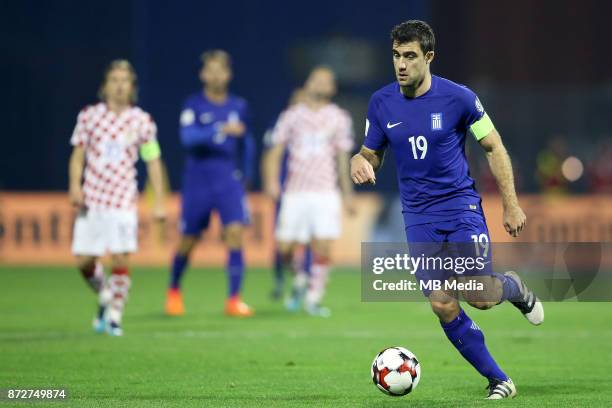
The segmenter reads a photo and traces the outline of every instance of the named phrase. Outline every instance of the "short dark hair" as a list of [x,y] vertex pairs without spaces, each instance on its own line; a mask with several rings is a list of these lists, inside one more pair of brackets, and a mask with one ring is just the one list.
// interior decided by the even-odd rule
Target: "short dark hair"
[[434,51],[435,45],[435,38],[433,30],[426,22],[419,20],[408,20],[394,27],[391,32],[391,41],[400,44],[414,41],[418,41],[424,54],[430,51]]
[[209,50],[202,53],[200,57],[203,67],[212,60],[217,59],[221,61],[229,68],[231,69],[232,64],[231,57],[229,53],[223,50],[219,49],[215,49],[213,50]]

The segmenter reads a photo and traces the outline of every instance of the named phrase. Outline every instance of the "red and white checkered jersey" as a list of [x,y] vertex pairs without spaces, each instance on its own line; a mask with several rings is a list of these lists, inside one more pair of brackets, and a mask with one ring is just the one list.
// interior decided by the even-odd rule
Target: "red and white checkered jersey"
[[288,151],[287,176],[284,190],[289,192],[304,191],[338,191],[337,154],[349,152],[353,146],[353,130],[352,121],[348,113],[335,104],[331,103],[315,111],[304,104],[298,104],[284,111],[279,118],[272,135],[273,144],[285,143]]
[[82,146],[85,150],[86,164],[84,174],[83,191],[85,205],[90,209],[124,209],[131,210],[136,208],[137,194],[137,171],[135,165],[138,159],[140,145],[156,139],[157,128],[150,115],[138,107],[133,106],[119,113],[110,110],[104,102],[84,108],[79,114],[71,140],[72,146]]

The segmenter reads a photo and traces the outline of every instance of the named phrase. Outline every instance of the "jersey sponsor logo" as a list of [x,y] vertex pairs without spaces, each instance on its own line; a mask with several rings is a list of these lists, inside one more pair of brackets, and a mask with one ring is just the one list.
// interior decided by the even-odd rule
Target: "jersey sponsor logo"
[[193,113],[193,110],[189,109],[185,109],[185,110],[181,112],[181,116],[180,123],[181,121],[181,126],[188,126],[192,124],[195,119],[195,113]]
[[390,122],[387,123],[387,128],[390,129],[395,127],[401,124],[403,122],[398,122],[393,124]]
[[443,124],[443,117],[442,113],[432,113],[431,116],[431,130],[442,130]]
[[475,106],[478,112],[482,114],[484,113],[484,108],[480,101],[478,97],[476,97],[475,102]]

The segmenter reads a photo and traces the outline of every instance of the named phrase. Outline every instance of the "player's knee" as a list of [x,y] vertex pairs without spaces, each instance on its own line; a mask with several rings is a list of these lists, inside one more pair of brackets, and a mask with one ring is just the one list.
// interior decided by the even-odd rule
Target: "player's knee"
[[458,303],[453,301],[449,302],[431,301],[430,300],[430,304],[433,312],[443,321],[450,321],[456,317],[459,314],[460,310]]
[[293,243],[289,242],[278,242],[278,250],[282,260],[283,264],[288,265],[292,262],[293,258],[293,253],[294,247]]
[[487,310],[495,306],[496,304],[495,302],[485,301],[468,301],[467,303],[471,306],[477,309],[482,310]]
[[182,256],[189,256],[189,255],[193,249],[197,241],[197,237],[183,237],[180,242],[177,251],[178,254]]
[[126,254],[113,254],[111,258],[112,266],[113,268],[118,267],[127,267],[128,265],[128,255]]
[[240,249],[242,246],[242,231],[243,229],[241,225],[229,225],[224,232],[224,240],[227,246],[231,249]]
[[96,257],[85,256],[81,256],[77,258],[77,268],[81,271],[88,271],[94,268],[96,260]]
[[312,249],[313,255],[316,258],[325,259],[329,259],[331,254],[331,246],[329,241],[313,241],[312,245]]

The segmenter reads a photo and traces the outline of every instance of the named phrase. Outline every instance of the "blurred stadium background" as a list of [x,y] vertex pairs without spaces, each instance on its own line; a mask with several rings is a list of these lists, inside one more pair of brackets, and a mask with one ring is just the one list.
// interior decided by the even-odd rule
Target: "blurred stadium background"
[[[414,0],[376,2],[311,0],[306,3],[247,1],[217,2],[110,0],[103,2],[4,2],[0,15],[2,48],[0,70],[4,79],[0,110],[3,118],[0,157],[0,263],[71,264],[69,245],[73,215],[66,196],[69,140],[79,108],[94,101],[104,66],[114,58],[127,58],[136,66],[140,87],[139,104],[155,117],[171,190],[180,190],[183,156],[177,132],[180,107],[185,96],[201,87],[197,75],[201,51],[219,47],[230,51],[234,61],[233,92],[248,99],[261,154],[263,134],[284,107],[292,90],[301,84],[311,66],[326,63],[336,71],[339,82],[338,103],[351,112],[355,124],[356,146],[362,141],[364,116],[369,94],[393,79],[388,34],[393,25],[411,17],[430,21],[438,38],[433,72],[469,86],[477,92],[504,139],[512,157],[521,201],[530,220],[522,239],[526,241],[610,241],[612,237],[612,68],[612,56],[609,52],[611,4],[606,2],[559,0],[504,2],[473,0],[457,2]],[[361,240],[400,241],[404,239],[393,166],[385,166],[375,189],[361,189],[359,216],[345,222],[345,235],[334,251],[339,264],[357,265]],[[253,183],[251,201],[255,221],[249,233],[247,255],[251,265],[267,266],[272,254],[272,205],[260,193],[260,178]],[[173,210],[166,232],[155,231],[147,216],[141,218],[141,251],[134,262],[166,265],[176,237],[177,197],[169,199]],[[475,143],[468,143],[473,175],[484,198],[494,241],[504,240],[496,188],[485,159]],[[200,265],[217,265],[224,259],[218,226],[207,234],[195,257]],[[148,211],[144,194],[142,212]]]
[[[357,148],[363,139],[364,115],[370,93],[394,79],[389,44],[390,27],[411,17],[429,21],[438,36],[433,72],[476,90],[504,139],[513,160],[521,203],[529,220],[522,242],[579,241],[612,241],[612,59],[610,50],[612,3],[594,0],[488,1],[399,0],[215,1],[107,0],[103,2],[22,0],[0,2],[0,76],[3,80],[0,102],[0,289],[0,387],[68,387],[71,406],[213,407],[330,406],[480,406],[484,383],[449,345],[427,303],[361,302],[358,269],[361,241],[405,241],[393,166],[384,166],[375,188],[359,189],[357,217],[345,220],[345,234],[335,246],[335,269],[325,302],[334,311],[331,319],[315,319],[303,314],[288,314],[280,303],[270,302],[273,204],[261,194],[261,179],[254,180],[250,198],[254,222],[247,235],[246,299],[258,310],[255,319],[231,320],[221,314],[226,284],[221,265],[225,257],[218,223],[208,232],[194,254],[196,269],[189,272],[185,292],[187,315],[175,320],[162,314],[170,258],[177,238],[178,196],[169,197],[170,217],[164,232],[156,229],[148,216],[148,193],[142,195],[139,254],[133,258],[134,285],[125,318],[126,336],[118,340],[92,334],[89,324],[95,301],[79,277],[69,250],[74,216],[67,196],[69,140],[79,109],[94,102],[105,66],[115,58],[128,58],[139,75],[140,105],[155,117],[171,191],[180,190],[183,154],[178,135],[178,117],[184,97],[201,88],[198,78],[200,52],[214,47],[228,50],[234,59],[233,92],[249,100],[260,157],[263,136],[313,65],[324,63],[335,69],[339,82],[338,104],[352,112]],[[536,407],[611,407],[612,311],[606,303],[548,302],[546,323],[533,331],[508,303],[491,312],[469,310],[486,333],[492,351],[519,386],[521,397],[507,406]],[[404,345],[416,353],[423,363],[423,379],[409,400],[387,398],[373,388],[369,371],[372,358],[383,346]],[[473,173],[484,200],[493,242],[510,240],[501,227],[501,203],[481,150],[471,139],[467,144]],[[140,166],[140,184],[145,189],[144,168]]]

